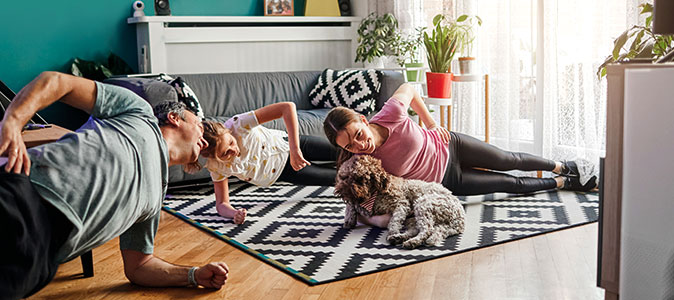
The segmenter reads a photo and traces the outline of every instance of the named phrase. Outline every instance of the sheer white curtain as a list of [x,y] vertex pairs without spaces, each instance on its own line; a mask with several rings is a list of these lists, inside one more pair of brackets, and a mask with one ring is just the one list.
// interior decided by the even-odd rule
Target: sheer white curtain
[[[611,51],[613,39],[633,24],[638,23],[638,6],[643,0],[441,0],[370,0],[369,10],[380,13],[393,13],[399,20],[402,29],[406,32],[418,26],[429,26],[433,15],[442,12],[454,17],[463,14],[479,15],[484,21],[479,31],[474,51],[482,70],[490,75],[490,142],[504,149],[534,153],[555,160],[581,157],[594,161],[605,152],[605,137],[606,81],[599,81],[595,75],[597,67]],[[482,83],[456,83],[454,87],[453,130],[480,137],[484,135],[484,97]]]
[[605,147],[606,117],[606,79],[600,82],[596,75],[597,67],[612,50],[612,40],[625,30],[638,22],[638,5],[645,1],[631,0],[596,0],[592,1],[578,0],[546,0],[543,5],[544,35],[543,51],[544,55],[543,66],[544,71],[543,86],[543,155],[555,159],[561,159],[577,156],[592,160],[604,155]]

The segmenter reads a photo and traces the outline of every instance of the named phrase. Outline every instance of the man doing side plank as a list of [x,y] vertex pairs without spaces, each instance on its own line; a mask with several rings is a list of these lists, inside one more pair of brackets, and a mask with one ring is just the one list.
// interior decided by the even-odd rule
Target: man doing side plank
[[[7,156],[7,163],[0,168],[0,226],[3,230],[3,245],[0,249],[0,298],[16,299],[33,295],[52,280],[60,263],[69,261],[119,235],[125,275],[133,283],[145,286],[177,286],[198,285],[219,289],[228,278],[228,266],[222,262],[210,263],[198,268],[171,264],[153,256],[154,238],[159,224],[161,204],[166,191],[169,166],[194,162],[207,143],[202,137],[203,129],[199,118],[179,104],[159,105],[154,113],[148,103],[132,92],[126,89],[56,72],[44,72],[22,89],[9,106],[0,124],[0,156]],[[26,149],[20,131],[34,113],[58,100],[90,113],[92,117],[75,132],[66,135],[56,142]]]

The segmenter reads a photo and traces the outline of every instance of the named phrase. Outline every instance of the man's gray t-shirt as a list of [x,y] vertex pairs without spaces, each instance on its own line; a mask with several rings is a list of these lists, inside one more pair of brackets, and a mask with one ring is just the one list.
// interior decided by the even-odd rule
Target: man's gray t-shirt
[[96,102],[90,119],[75,132],[66,135],[56,142],[32,148],[28,152],[32,162],[30,179],[39,194],[63,213],[72,223],[74,228],[67,241],[59,250],[56,257],[58,263],[69,260],[120,235],[120,245],[122,249],[132,249],[148,254],[153,252],[154,237],[159,221],[161,204],[165,194],[168,177],[168,150],[151,107],[147,102],[129,90],[119,87],[96,82],[97,93]]

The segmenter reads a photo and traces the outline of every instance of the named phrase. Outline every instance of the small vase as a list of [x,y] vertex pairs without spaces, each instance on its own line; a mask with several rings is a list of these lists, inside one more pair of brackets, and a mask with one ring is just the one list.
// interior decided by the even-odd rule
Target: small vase
[[459,63],[460,73],[463,75],[468,74],[472,74],[476,71],[475,68],[475,57],[460,57],[459,59]]
[[[421,76],[423,73],[419,70],[407,70],[406,73],[408,82],[418,82],[422,80]],[[406,63],[405,66],[407,68],[419,68],[423,67],[423,63],[416,62],[414,63]]]

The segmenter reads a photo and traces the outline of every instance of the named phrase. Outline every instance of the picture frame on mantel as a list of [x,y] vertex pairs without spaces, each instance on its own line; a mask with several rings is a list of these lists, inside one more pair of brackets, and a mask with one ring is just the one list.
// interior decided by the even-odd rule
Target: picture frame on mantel
[[294,0],[264,0],[264,16],[294,16]]

